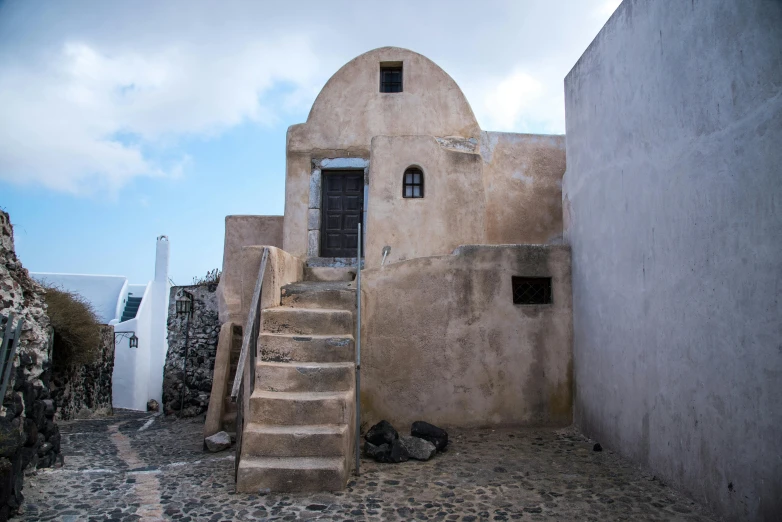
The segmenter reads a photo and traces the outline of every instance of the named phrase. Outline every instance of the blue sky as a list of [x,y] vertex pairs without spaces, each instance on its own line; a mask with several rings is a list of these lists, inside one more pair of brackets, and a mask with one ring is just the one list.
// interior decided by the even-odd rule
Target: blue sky
[[543,133],[564,133],[562,80],[617,6],[620,0],[519,0],[476,2],[361,1],[239,2],[100,2],[74,1],[51,2],[0,0],[0,207],[9,212],[14,225],[17,254],[30,271],[126,275],[135,283],[144,283],[153,276],[155,237],[165,233],[171,240],[171,278],[182,285],[220,265],[226,214],[283,214],[286,127],[305,121],[313,100],[330,75],[350,59],[373,48],[389,45],[409,48],[430,57],[452,75],[465,92],[483,129]]

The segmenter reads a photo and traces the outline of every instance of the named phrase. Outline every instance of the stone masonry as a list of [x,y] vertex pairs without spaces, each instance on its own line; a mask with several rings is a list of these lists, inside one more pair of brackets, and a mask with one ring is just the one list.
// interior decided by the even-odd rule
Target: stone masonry
[[62,462],[60,455],[60,432],[54,421],[55,407],[50,392],[51,360],[49,322],[43,297],[43,288],[33,280],[17,258],[14,249],[13,230],[8,214],[0,210],[0,315],[15,314],[14,325],[19,318],[25,320],[19,346],[14,361],[14,366],[0,412],[0,522],[16,513],[23,500],[22,490],[24,470],[46,467]]
[[[196,416],[206,411],[209,403],[220,325],[218,315],[217,284],[212,284],[172,287],[170,291],[168,318],[168,351],[164,368],[163,397],[164,410],[166,414],[176,413],[186,417]],[[191,316],[176,313],[176,300],[180,297],[183,290],[193,295],[193,310]],[[186,378],[183,383],[183,373],[185,365],[185,355],[187,353]],[[181,413],[183,386],[185,390],[184,409]]]
[[63,420],[108,415],[112,415],[112,379],[115,347],[114,340],[114,326],[104,325],[101,328],[101,342],[100,359],[92,364],[62,371],[53,371],[51,386],[51,393],[56,405],[56,419]]

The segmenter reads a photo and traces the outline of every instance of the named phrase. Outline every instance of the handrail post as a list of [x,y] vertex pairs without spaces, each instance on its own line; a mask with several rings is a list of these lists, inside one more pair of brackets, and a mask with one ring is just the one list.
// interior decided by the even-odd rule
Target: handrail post
[[355,472],[356,476],[360,476],[360,379],[361,333],[361,258],[362,250],[361,246],[363,240],[361,223],[358,224],[357,271],[357,317],[356,352],[356,416],[356,420],[355,435],[356,439],[355,446]]

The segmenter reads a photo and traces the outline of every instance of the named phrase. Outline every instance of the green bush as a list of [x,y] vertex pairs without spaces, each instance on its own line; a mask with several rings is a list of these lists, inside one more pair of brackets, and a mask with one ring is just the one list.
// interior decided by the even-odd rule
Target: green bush
[[101,338],[100,323],[91,304],[79,294],[55,287],[45,287],[45,299],[51,324],[54,330],[53,359],[54,366],[60,368],[81,366],[97,362],[101,354]]

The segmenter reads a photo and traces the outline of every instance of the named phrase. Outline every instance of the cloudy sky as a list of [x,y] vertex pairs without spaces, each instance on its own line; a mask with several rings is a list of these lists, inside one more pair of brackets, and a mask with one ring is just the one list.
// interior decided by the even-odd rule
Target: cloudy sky
[[400,46],[422,53],[443,67],[463,89],[483,129],[535,133],[564,133],[563,79],[621,1],[617,0],[347,1],[334,0],[252,1],[70,1],[0,0],[0,207],[8,211],[15,226],[17,253],[31,271],[114,274],[128,276],[136,283],[146,282],[153,274],[155,237],[165,233],[172,241],[171,276],[178,285],[221,265],[224,217],[229,214],[283,214],[285,130],[289,125],[303,122],[320,88],[341,65],[365,51],[384,46]]

